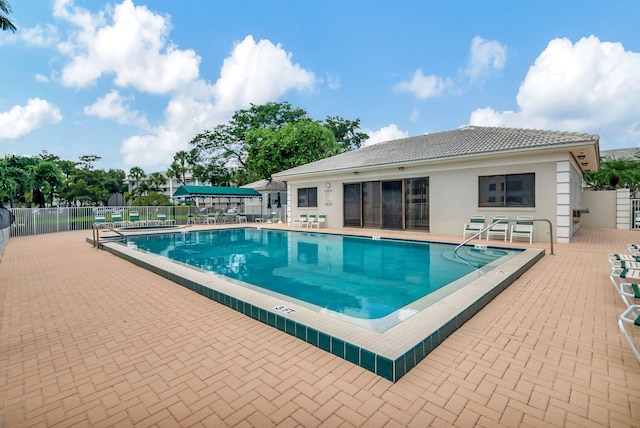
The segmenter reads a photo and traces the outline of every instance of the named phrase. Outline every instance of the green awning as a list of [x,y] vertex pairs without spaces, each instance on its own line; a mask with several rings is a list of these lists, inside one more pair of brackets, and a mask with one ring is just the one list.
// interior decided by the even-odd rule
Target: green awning
[[253,197],[261,198],[262,196],[258,191],[248,188],[227,187],[217,186],[201,186],[183,185],[176,190],[173,195],[174,198],[206,197],[220,198],[222,197],[229,198],[227,197],[238,198],[255,198]]

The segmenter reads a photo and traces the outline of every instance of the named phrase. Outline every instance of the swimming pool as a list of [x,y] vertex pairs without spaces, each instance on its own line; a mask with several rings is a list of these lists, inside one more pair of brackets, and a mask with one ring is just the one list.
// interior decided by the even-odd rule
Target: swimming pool
[[[105,244],[109,250],[195,291],[394,381],[398,379],[544,254],[544,250],[508,251],[502,248],[490,248],[476,251],[473,246],[463,248],[462,255],[468,260],[464,263],[452,255],[454,245],[434,243],[367,238],[323,233],[246,228],[234,229],[128,236],[128,246]],[[483,266],[479,268],[468,266],[476,263]]]
[[[346,319],[377,331],[384,331],[402,320],[397,316],[392,317],[393,323],[379,320],[403,309],[405,317],[416,312],[413,303],[445,287],[448,294],[483,273],[483,267],[517,254],[521,250],[495,250],[473,253],[473,264],[464,262],[454,256],[452,244],[367,238],[357,236],[324,234],[320,233],[247,228],[206,230],[191,233],[136,236],[128,239],[129,246],[229,278],[243,286],[254,286],[305,303],[309,307]],[[459,287],[446,287],[455,282]]]

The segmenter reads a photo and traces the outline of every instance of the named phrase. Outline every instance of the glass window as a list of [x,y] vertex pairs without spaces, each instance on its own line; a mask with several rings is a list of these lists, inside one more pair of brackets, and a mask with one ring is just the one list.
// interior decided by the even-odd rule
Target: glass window
[[495,175],[491,176],[479,176],[479,207],[535,207],[535,173],[527,173],[525,174]]
[[310,188],[302,188],[298,189],[298,207],[317,207],[317,187]]

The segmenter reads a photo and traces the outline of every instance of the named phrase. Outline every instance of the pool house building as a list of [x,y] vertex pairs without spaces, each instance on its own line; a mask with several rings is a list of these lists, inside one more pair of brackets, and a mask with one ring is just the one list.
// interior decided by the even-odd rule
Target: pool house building
[[[567,243],[580,226],[582,215],[589,210],[582,205],[583,173],[599,170],[599,135],[540,130],[471,126],[457,129],[375,144],[274,174],[273,179],[287,183],[287,217],[291,223],[302,214],[326,214],[326,226],[332,227],[406,230],[428,232],[441,235],[458,235],[472,215],[483,215],[489,221],[496,215],[507,215],[511,221],[521,214],[550,221],[555,242]],[[549,241],[550,230],[547,222],[537,220],[534,225],[534,241]]]

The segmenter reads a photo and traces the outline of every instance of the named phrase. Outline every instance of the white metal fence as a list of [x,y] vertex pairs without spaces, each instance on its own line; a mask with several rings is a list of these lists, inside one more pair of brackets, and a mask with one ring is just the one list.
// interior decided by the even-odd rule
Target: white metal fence
[[194,207],[180,206],[121,207],[71,207],[49,208],[7,208],[15,215],[15,222],[10,226],[11,236],[23,236],[66,231],[77,230],[87,230],[91,229],[97,215],[104,215],[109,222],[112,213],[120,213],[124,219],[128,219],[130,211],[137,211],[142,219],[156,219],[158,214],[163,214],[172,219],[176,220],[176,224],[186,224],[190,213],[196,210]]
[[[140,220],[154,220],[161,214],[165,215],[167,219],[175,220],[177,225],[189,224],[189,218],[200,215],[205,215],[213,209],[211,207],[179,206],[150,206],[146,207],[134,206],[122,206],[110,207],[71,207],[49,208],[7,208],[15,215],[15,221],[10,227],[10,236],[23,236],[75,230],[90,230],[93,226],[96,216],[104,214],[106,222],[111,221],[111,215],[115,213],[121,214],[124,220],[128,220],[130,212],[135,211],[139,213]],[[263,217],[260,206],[255,207],[248,207],[241,213],[251,221]]]

